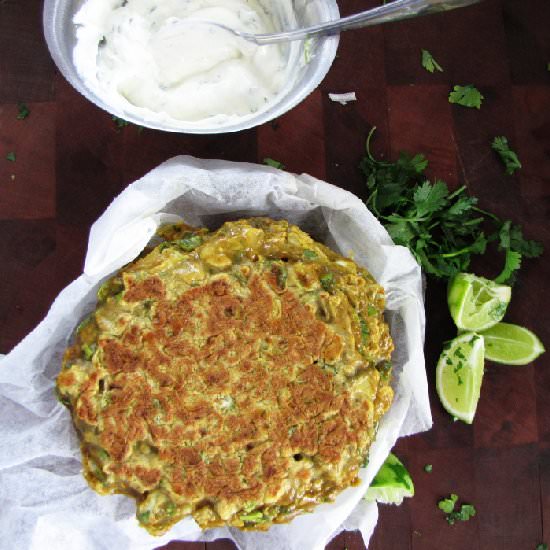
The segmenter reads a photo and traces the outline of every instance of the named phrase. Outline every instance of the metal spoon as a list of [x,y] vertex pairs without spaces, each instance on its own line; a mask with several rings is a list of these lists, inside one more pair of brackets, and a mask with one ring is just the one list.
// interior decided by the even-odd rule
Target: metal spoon
[[425,15],[447,11],[479,2],[481,0],[396,0],[372,9],[349,16],[299,29],[282,32],[266,34],[253,34],[239,31],[214,22],[205,22],[222,28],[250,42],[260,45],[299,40],[315,36],[327,36],[337,34],[343,31]]

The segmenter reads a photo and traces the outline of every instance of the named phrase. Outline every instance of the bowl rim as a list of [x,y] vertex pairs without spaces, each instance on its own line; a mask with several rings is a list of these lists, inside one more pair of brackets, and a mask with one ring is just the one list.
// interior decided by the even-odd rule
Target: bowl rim
[[[306,85],[300,87],[296,93],[289,92],[277,103],[267,110],[262,112],[257,118],[251,117],[243,121],[216,127],[179,127],[175,125],[158,122],[148,122],[122,110],[110,106],[85,85],[74,65],[72,52],[61,38],[64,34],[62,27],[62,22],[64,13],[62,8],[70,3],[62,0],[45,0],[43,12],[43,27],[45,39],[51,56],[62,75],[78,92],[95,105],[114,116],[143,127],[175,133],[192,134],[215,134],[232,133],[256,127],[279,117],[292,109],[301,102],[317,88],[328,72],[335,58],[339,42],[338,34],[319,39],[319,44],[315,56],[318,60],[318,64]],[[336,0],[324,0],[318,4],[322,7],[321,20],[327,20],[339,18],[340,14]]]

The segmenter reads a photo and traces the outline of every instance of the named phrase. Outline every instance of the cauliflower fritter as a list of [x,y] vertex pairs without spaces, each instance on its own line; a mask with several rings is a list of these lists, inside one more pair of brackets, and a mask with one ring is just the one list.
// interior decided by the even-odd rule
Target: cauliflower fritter
[[164,227],[158,234],[166,240],[117,273],[98,290],[98,308],[78,327],[74,344],[66,351],[57,383],[58,396],[70,409],[81,443],[85,475],[92,488],[102,494],[123,493],[136,499],[138,520],[151,534],[161,534],[189,514],[204,528],[227,525],[245,529],[267,529],[272,523],[284,523],[321,502],[331,501],[342,489],[358,483],[359,468],[364,464],[379,421],[390,405],[394,394],[390,386],[392,341],[384,317],[384,291],[366,270],[319,243],[289,222],[255,218],[226,223],[215,233],[182,225]]

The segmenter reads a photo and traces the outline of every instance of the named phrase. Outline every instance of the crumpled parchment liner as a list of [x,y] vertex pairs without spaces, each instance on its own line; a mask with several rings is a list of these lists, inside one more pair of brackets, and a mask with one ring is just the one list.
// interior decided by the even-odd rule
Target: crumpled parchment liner
[[[179,156],[168,161],[125,189],[91,228],[84,273],[59,294],[45,319],[0,362],[0,547],[12,549],[98,550],[151,549],[173,540],[213,540],[224,536],[233,539],[241,550],[321,550],[331,538],[343,529],[360,529],[367,544],[378,517],[376,505],[362,500],[364,492],[398,437],[429,429],[431,422],[423,350],[425,320],[420,269],[407,249],[393,244],[386,231],[355,195],[306,175],[297,176],[264,166]],[[342,491],[334,503],[318,505],[314,513],[299,516],[289,524],[273,526],[267,533],[243,532],[236,529],[215,529],[203,533],[192,519],[183,520],[162,537],[152,537],[136,523],[134,500],[121,495],[101,496],[90,489],[81,474],[79,445],[67,409],[57,402],[53,390],[63,352],[78,322],[94,308],[97,288],[106,277],[139,254],[161,223],[182,219],[189,224],[217,228],[223,221],[257,215],[285,218],[344,255],[352,255],[356,262],[367,267],[387,291],[387,317],[396,346],[394,377],[395,401],[380,425],[377,437],[371,448],[369,466],[361,471],[362,485]]]

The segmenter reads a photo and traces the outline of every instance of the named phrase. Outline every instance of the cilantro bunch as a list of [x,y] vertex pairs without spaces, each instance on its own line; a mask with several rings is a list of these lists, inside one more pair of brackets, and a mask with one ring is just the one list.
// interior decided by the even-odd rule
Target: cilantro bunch
[[444,181],[438,180],[431,182],[424,175],[429,161],[421,154],[412,155],[402,152],[396,162],[377,161],[371,154],[370,143],[376,128],[372,128],[367,139],[366,153],[359,166],[365,177],[369,195],[366,204],[385,227],[396,244],[408,247],[425,272],[435,277],[448,279],[458,273],[467,271],[473,256],[484,254],[489,243],[494,242],[505,255],[505,265],[497,280],[501,282],[512,282],[516,271],[520,268],[522,257],[532,258],[540,255],[544,249],[539,242],[524,239],[521,227],[513,224],[477,207],[477,198],[469,195],[464,185],[452,193]]

